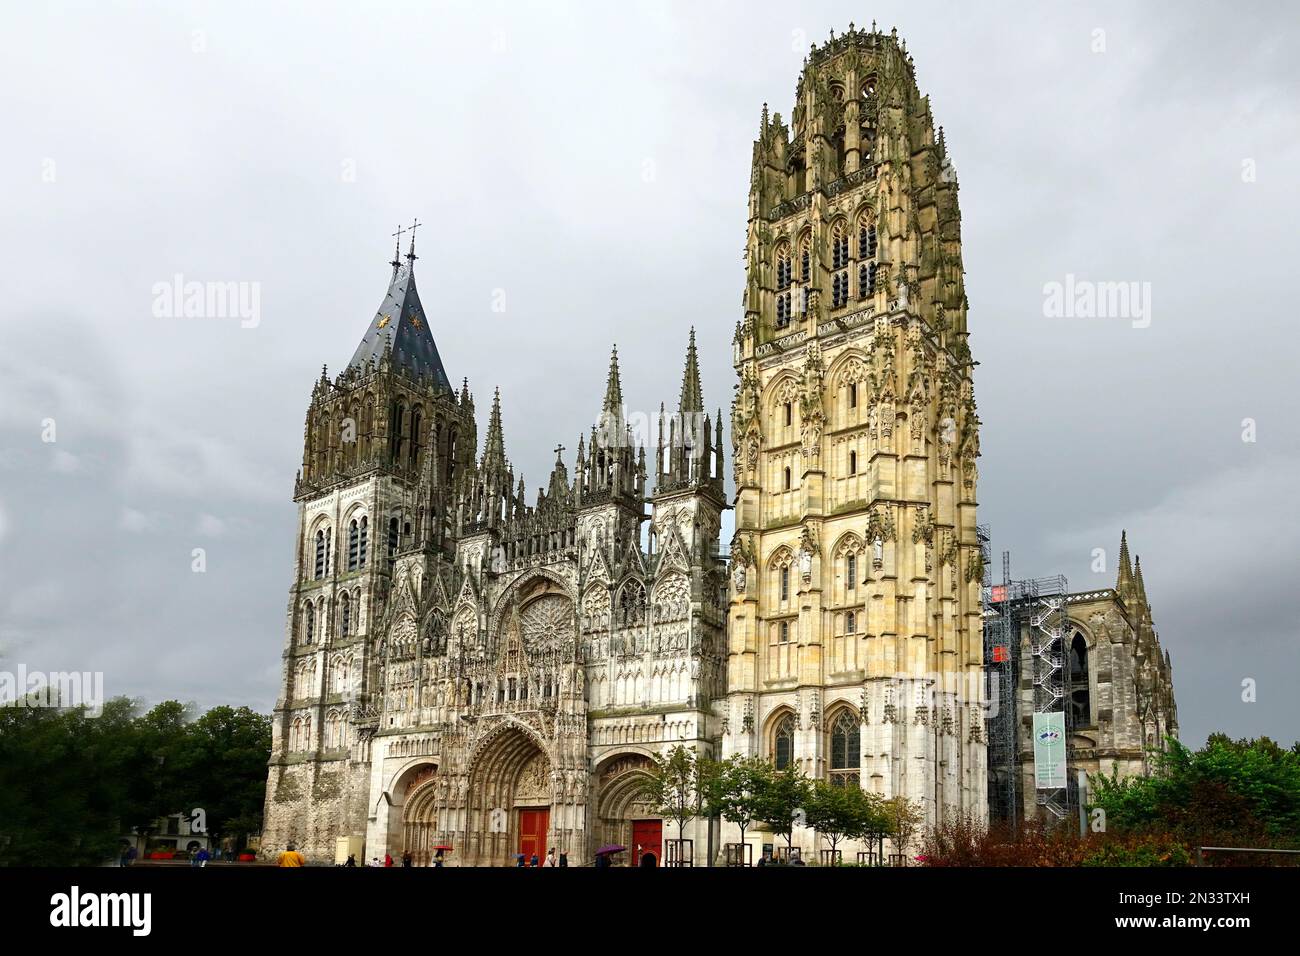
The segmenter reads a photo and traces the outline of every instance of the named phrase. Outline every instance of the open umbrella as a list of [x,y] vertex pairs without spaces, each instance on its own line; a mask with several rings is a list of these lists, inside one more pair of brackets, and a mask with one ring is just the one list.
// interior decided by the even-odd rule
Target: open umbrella
[[449,852],[453,850],[453,846],[446,844],[441,844],[439,845],[434,845],[429,849],[436,851],[444,851]]
[[598,849],[595,854],[596,856],[600,856],[623,852],[627,849],[626,846],[614,844],[607,844]]

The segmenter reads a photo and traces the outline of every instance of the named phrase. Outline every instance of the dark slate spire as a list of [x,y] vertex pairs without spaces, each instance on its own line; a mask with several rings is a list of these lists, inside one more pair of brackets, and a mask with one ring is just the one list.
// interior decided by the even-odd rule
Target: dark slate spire
[[[415,257],[413,240],[404,265],[396,252],[392,262],[393,272],[388,291],[349,363],[350,367],[363,368],[372,361],[377,365],[386,357],[397,364],[406,364],[413,374],[432,381],[436,388],[450,391],[450,385],[417,291],[413,271]],[[398,241],[400,249],[400,229]]]
[[686,357],[686,362],[679,406],[679,412],[686,413],[703,413],[703,402],[694,329],[692,326]]

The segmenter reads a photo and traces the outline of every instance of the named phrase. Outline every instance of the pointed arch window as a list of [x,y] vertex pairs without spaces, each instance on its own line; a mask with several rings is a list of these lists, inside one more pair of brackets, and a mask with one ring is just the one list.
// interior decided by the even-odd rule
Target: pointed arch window
[[420,433],[422,422],[422,410],[417,408],[412,411],[410,429],[409,462],[412,468],[418,465],[420,449]]
[[877,235],[875,225],[863,220],[859,224],[858,258],[865,260],[874,258],[877,250]]
[[348,548],[347,567],[349,571],[353,571],[357,569],[359,565],[359,524],[358,520],[354,519],[349,523],[348,536]]
[[780,600],[785,601],[789,599],[790,571],[789,565],[783,565],[780,570]]
[[846,634],[852,635],[856,634],[856,625],[857,621],[855,612],[849,611],[846,616],[846,625],[845,630]]
[[[856,586],[857,554],[849,553],[846,558],[846,569],[845,588],[848,592],[854,590]],[[852,623],[852,614],[850,614],[850,623]],[[851,627],[849,633],[853,632]]]
[[399,529],[399,518],[393,517],[389,520],[387,546],[389,562],[394,561],[399,545],[400,532]]
[[848,384],[848,404],[849,408],[856,408],[858,404],[858,387],[856,381]]
[[404,404],[399,401],[394,404],[392,412],[390,434],[392,460],[396,463],[401,461],[404,448],[404,430],[406,426],[406,409]]
[[315,553],[314,578],[318,580],[325,577],[327,569],[327,547],[326,534],[324,528],[317,531],[315,538]]
[[792,487],[792,475],[791,468],[787,466],[784,469],[784,490],[789,491]]
[[831,723],[830,734],[830,755],[829,780],[832,785],[843,787],[860,785],[860,745],[859,722],[851,712],[846,708],[841,710]]
[[849,455],[848,474],[851,476],[857,474],[857,456],[856,451],[850,450]]
[[358,548],[358,568],[362,568],[366,567],[368,539],[368,520],[366,516],[362,516],[359,521]]
[[793,763],[794,750],[795,722],[792,714],[786,713],[779,720],[775,728],[773,738],[773,761],[777,770],[782,771],[790,769]]
[[304,609],[304,643],[308,645],[314,643],[315,629],[315,610],[313,605],[309,602]]
[[1070,724],[1074,727],[1092,726],[1090,693],[1088,652],[1086,642],[1082,634],[1076,632],[1071,642],[1069,656],[1069,692]]
[[346,592],[340,597],[340,636],[345,638],[349,636],[351,628],[351,602]]

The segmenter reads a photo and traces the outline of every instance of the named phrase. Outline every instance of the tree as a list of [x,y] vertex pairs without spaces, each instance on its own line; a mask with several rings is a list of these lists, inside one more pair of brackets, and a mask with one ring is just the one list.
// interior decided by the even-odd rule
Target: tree
[[1300,847],[1300,744],[1286,750],[1265,736],[1254,740],[1234,740],[1222,734],[1212,734],[1200,751],[1193,751],[1170,737],[1165,751],[1154,754],[1152,775],[1119,779],[1117,772],[1092,776],[1092,806],[1104,810],[1107,830],[1136,833],[1172,833],[1190,844],[1290,848]]
[[96,865],[116,856],[121,836],[135,829],[147,834],[158,818],[179,811],[206,810],[209,833],[241,833],[259,829],[270,746],[270,719],[243,708],[218,707],[191,723],[189,709],[176,701],[164,702],[141,716],[139,703],[126,698],[107,700],[99,717],[90,716],[84,708],[0,707],[0,865]]
[[762,783],[762,787],[754,796],[754,818],[770,827],[776,835],[786,838],[787,850],[792,849],[792,836],[796,815],[804,811],[810,796],[810,787],[808,779],[798,767],[780,771],[773,771]]
[[840,842],[845,839],[858,839],[867,836],[883,818],[881,799],[875,794],[864,792],[858,785],[838,786],[824,780],[817,780],[812,783],[806,810],[806,820],[829,845],[833,858]]
[[738,826],[740,833],[740,842],[744,844],[748,827],[757,819],[759,796],[770,787],[774,771],[771,764],[760,758],[734,755],[723,762],[713,764],[713,770],[707,777],[706,802],[711,812]]
[[186,728],[182,761],[188,775],[175,808],[188,812],[201,808],[206,818],[208,834],[214,838],[233,837],[239,840],[246,834],[260,830],[264,806],[267,765],[271,750],[271,723],[269,717],[244,707],[219,706],[209,710]]
[[920,826],[924,820],[924,809],[917,803],[901,796],[897,796],[884,801],[885,815],[889,825],[888,833],[899,853],[905,855]]
[[700,772],[695,751],[679,744],[664,754],[653,755],[649,778],[643,786],[643,792],[656,813],[677,822],[679,843],[684,837],[684,826],[687,821],[697,816],[700,810]]

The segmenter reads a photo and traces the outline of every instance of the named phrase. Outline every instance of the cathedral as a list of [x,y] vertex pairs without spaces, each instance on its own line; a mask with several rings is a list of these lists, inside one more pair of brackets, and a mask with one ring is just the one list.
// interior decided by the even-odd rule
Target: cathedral
[[[956,812],[987,820],[989,776],[984,708],[983,557],[976,522],[980,422],[973,391],[956,175],[903,41],[875,29],[851,29],[809,52],[788,119],[763,107],[752,154],[742,315],[731,338],[737,383],[729,420],[733,499],[725,491],[723,415],[707,413],[692,331],[675,407],[663,408],[653,449],[628,427],[616,352],[570,467],[560,447],[547,483],[531,502],[507,455],[500,398],[494,396],[481,445],[469,383],[452,386],[416,288],[415,247],[394,256],[388,290],[346,368],[313,386],[295,495],[299,515],[281,693],[275,708],[262,852],[274,854],[292,841],[315,862],[409,853],[421,864],[443,850],[450,865],[504,865],[554,848],[581,865],[605,842],[670,857],[676,829],[659,818],[642,795],[652,757],[681,744],[706,757],[756,756],[834,783],[913,800],[929,824]],[[696,821],[686,827],[695,865],[739,837],[734,824]],[[707,322],[701,348],[723,348],[718,321]],[[793,840],[811,857],[817,835],[798,826]],[[765,850],[773,834],[750,829],[751,851]],[[721,541],[722,516],[734,507],[734,536]]]
[[314,860],[331,860],[341,844],[351,853],[411,855],[422,864],[445,845],[461,865],[500,865],[553,848],[587,860],[596,843],[617,842],[662,854],[663,827],[644,804],[642,789],[651,755],[680,743],[712,752],[711,707],[725,689],[725,566],[718,548],[724,496],[721,415],[705,412],[694,335],[690,335],[676,413],[663,412],[652,466],[626,420],[616,352],[611,359],[603,401],[592,403],[596,425],[578,439],[572,477],[559,451],[548,481],[531,504],[507,456],[499,394],[494,398],[480,455],[473,399],[466,384],[452,389],[417,291],[414,238],[408,254],[393,258],[389,289],[347,367],[332,380],[323,372],[313,391],[305,425],[303,463],[295,488],[299,525],[282,694],[275,712],[264,847],[274,851],[293,841]]

